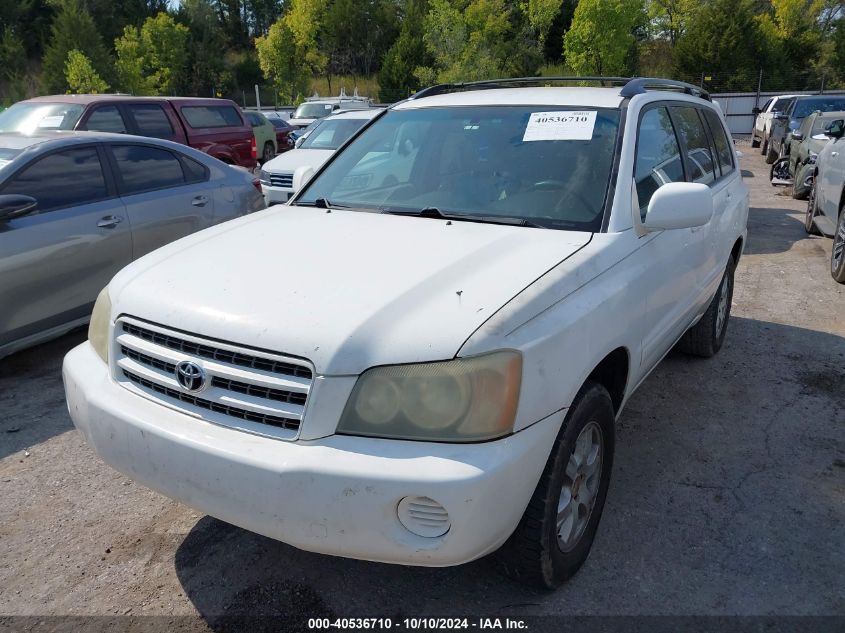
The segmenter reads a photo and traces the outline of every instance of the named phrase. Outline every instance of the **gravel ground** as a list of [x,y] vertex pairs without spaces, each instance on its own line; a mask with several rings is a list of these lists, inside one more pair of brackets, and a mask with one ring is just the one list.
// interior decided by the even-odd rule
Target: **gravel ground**
[[[155,615],[179,630],[225,630],[237,615],[421,616],[447,614],[523,617],[534,615],[845,615],[845,287],[834,283],[827,272],[831,241],[803,233],[803,205],[768,184],[768,169],[757,152],[744,145],[743,169],[752,197],[748,246],[738,268],[732,318],[725,347],[715,359],[699,360],[672,353],[637,392],[619,421],[615,469],[603,519],[589,560],[574,579],[555,593],[534,593],[501,577],[490,559],[450,569],[422,569],[361,562],[306,553],[209,518],[131,482],[99,461],[73,428],[65,408],[60,372],[63,354],[85,338],[79,332],[13,356],[0,363],[0,616]],[[7,629],[24,628],[40,620],[5,620]]]

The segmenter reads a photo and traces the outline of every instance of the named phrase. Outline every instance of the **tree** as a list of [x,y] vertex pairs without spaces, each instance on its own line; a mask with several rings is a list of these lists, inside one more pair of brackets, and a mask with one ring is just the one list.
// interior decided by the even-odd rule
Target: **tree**
[[265,77],[273,83],[274,87],[284,102],[292,103],[307,93],[310,74],[307,67],[303,61],[304,55],[297,45],[296,37],[288,25],[288,21],[284,18],[276,21],[270,28],[267,35],[256,38],[255,44],[261,69]]
[[66,62],[66,80],[71,92],[81,94],[93,94],[104,93],[109,89],[109,85],[100,77],[94,69],[89,59],[83,53],[76,49],[74,49],[68,52],[68,58]]
[[178,17],[191,30],[186,58],[186,67],[179,89],[186,94],[213,96],[224,90],[225,76],[225,67],[221,51],[225,51],[225,39],[211,0],[182,0]]
[[564,49],[567,62],[578,75],[626,75],[630,52],[635,43],[635,29],[644,23],[645,18],[642,0],[580,0],[576,8],[571,28],[564,36]]
[[328,64],[328,58],[323,51],[321,45],[323,37],[323,22],[329,0],[292,0],[289,11],[283,19],[293,38],[297,52],[300,56],[311,75],[326,75],[331,90],[331,74]]
[[703,6],[700,0],[648,0],[646,7],[648,22],[648,31],[653,38],[666,39],[673,48],[678,40],[684,33],[688,24],[697,11]]
[[43,78],[45,91],[56,93],[64,93],[68,88],[66,77],[66,64],[69,52],[75,49],[84,54],[89,60],[93,70],[101,76],[110,78],[112,64],[95,25],[89,13],[83,9],[77,0],[61,0],[60,8],[52,24],[50,42],[45,51],[43,62]]
[[117,55],[116,69],[123,89],[134,94],[144,94],[157,95],[174,93],[178,83],[183,82],[183,76],[186,66],[186,54],[189,32],[188,28],[176,22],[169,14],[163,12],[145,20],[140,30],[132,26],[125,27],[123,35],[114,42]]
[[0,78],[9,81],[15,81],[24,73],[26,62],[26,55],[23,42],[12,27],[6,26],[2,31],[2,35],[0,35]]
[[378,74],[379,92],[379,99],[388,102],[396,101],[407,96],[420,88],[420,83],[415,73],[416,68],[430,66],[433,62],[423,39],[424,32],[423,25],[427,7],[427,0],[407,0],[399,36],[385,54]]
[[718,77],[720,89],[733,90],[746,90],[755,88],[760,67],[769,67],[772,53],[755,13],[755,0],[712,0],[706,10],[696,12],[685,32],[679,39],[674,49],[674,69],[677,76],[689,79],[697,78],[703,73]]

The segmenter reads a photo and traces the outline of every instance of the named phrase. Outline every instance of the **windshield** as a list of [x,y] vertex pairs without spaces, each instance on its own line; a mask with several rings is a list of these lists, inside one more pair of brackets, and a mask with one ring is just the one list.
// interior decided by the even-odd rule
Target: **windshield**
[[51,129],[72,130],[80,117],[85,106],[77,104],[32,102],[20,102],[0,113],[0,132],[17,132],[29,134],[38,130]]
[[314,204],[321,198],[335,206],[399,213],[429,211],[485,218],[517,218],[546,227],[593,231],[600,227],[617,139],[620,110],[553,106],[488,106],[427,108],[389,111],[346,148],[303,192],[295,204]]
[[799,100],[796,104],[791,118],[800,119],[804,118],[816,110],[823,112],[827,112],[841,110],[845,110],[845,97],[831,97],[827,98],[816,98],[804,100]]
[[301,144],[300,148],[305,149],[315,149],[334,150],[340,147],[344,143],[368,121],[368,119],[333,119],[324,121],[312,131],[308,134],[306,139]]
[[293,118],[298,119],[322,118],[332,113],[333,106],[330,104],[312,103],[302,103],[297,109],[294,114]]

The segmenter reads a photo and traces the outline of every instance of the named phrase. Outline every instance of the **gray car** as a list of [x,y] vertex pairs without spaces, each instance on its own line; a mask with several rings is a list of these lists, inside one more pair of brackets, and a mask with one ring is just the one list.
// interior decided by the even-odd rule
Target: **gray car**
[[212,225],[265,207],[258,181],[248,172],[227,165],[199,151],[169,141],[116,134],[66,132],[46,132],[30,136],[0,134],[0,357],[59,335],[88,321],[95,297],[116,272],[135,259],[163,245]]

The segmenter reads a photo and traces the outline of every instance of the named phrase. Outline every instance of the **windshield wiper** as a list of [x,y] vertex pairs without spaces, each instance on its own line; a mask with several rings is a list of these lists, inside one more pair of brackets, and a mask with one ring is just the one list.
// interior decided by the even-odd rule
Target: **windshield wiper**
[[515,217],[492,215],[479,215],[465,214],[443,213],[438,207],[426,207],[418,211],[398,210],[385,210],[382,212],[397,215],[406,215],[410,216],[471,222],[519,226],[537,228],[546,228],[545,226],[520,217]]

